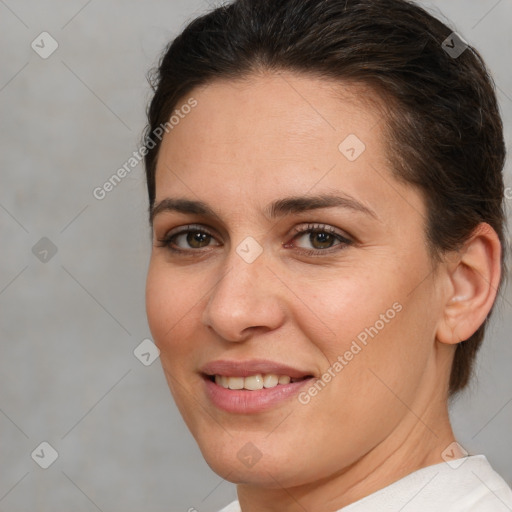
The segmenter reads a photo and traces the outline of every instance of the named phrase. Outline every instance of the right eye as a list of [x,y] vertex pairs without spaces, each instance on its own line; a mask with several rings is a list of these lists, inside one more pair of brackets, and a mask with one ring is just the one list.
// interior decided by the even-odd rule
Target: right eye
[[[211,245],[210,242],[215,239],[211,233],[201,226],[195,225],[191,225],[178,228],[166,234],[163,238],[158,240],[159,244],[158,246],[168,248],[170,251],[178,253],[193,252]],[[217,246],[221,244],[213,244]]]

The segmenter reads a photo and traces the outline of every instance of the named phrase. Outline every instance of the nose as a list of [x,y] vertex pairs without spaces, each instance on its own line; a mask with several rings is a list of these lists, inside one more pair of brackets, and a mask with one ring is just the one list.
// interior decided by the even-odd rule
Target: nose
[[264,251],[255,261],[248,263],[233,249],[227,261],[224,273],[216,282],[202,314],[202,322],[224,340],[232,342],[243,341],[258,331],[262,333],[279,328],[285,320],[285,314],[283,296],[285,288],[281,281],[270,268]]

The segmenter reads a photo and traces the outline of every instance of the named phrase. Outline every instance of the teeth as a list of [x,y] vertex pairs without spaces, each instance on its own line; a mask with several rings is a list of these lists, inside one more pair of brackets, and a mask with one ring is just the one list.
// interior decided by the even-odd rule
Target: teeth
[[244,378],[242,377],[233,377],[227,378],[229,377],[224,377],[225,381],[227,381],[227,386],[228,384],[229,389],[238,390],[240,390],[244,388]]
[[260,390],[264,388],[272,388],[278,385],[283,385],[298,381],[303,379],[292,379],[288,376],[285,375],[281,376],[274,374],[258,374],[246,377],[231,377],[215,375],[215,383],[227,389],[238,390],[244,389],[249,390]]
[[[245,377],[244,382],[244,388],[250,390],[258,390],[263,389],[263,378],[261,374],[257,374],[257,375]],[[229,379],[231,380],[231,376]]]
[[268,374],[263,376],[263,386],[266,388],[270,388],[274,387],[278,384],[279,378],[277,375],[273,374]]

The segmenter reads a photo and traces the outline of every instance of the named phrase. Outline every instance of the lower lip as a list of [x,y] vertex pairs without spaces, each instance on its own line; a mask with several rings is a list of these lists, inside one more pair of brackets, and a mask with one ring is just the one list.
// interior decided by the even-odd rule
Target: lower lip
[[285,384],[279,384],[272,388],[264,388],[260,390],[233,390],[227,389],[204,377],[206,394],[213,404],[219,408],[227,412],[240,414],[257,413],[265,411],[277,406],[293,396],[298,394],[301,388],[311,383],[312,378],[308,378],[301,381]]

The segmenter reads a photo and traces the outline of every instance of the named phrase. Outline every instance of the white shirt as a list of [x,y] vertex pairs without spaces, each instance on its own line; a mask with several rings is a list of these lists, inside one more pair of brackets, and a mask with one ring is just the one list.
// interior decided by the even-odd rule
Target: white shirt
[[[339,510],[338,512],[485,512],[512,512],[512,490],[498,473],[494,471],[484,455],[475,455],[452,461],[450,465],[445,462],[422,468],[383,488]],[[239,502],[235,501],[218,512],[241,512]]]

